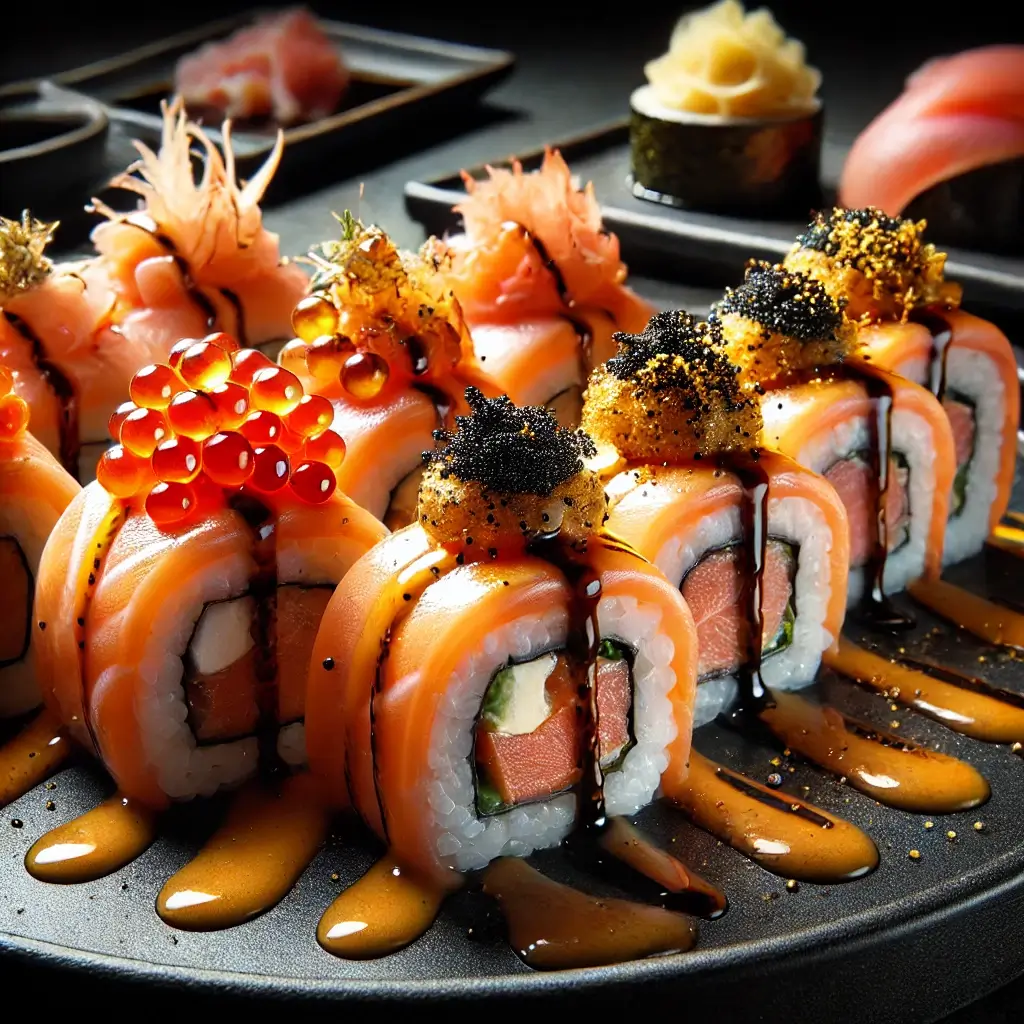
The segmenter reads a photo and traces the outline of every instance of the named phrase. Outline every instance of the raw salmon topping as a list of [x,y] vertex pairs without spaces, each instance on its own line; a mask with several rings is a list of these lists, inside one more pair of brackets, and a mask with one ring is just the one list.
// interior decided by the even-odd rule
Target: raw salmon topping
[[618,450],[627,458],[641,459],[701,455],[752,447],[762,427],[758,403],[741,392],[737,367],[721,353],[720,326],[699,321],[683,310],[656,314],[640,335],[616,334],[620,353],[591,375],[582,417],[583,428],[600,443]]
[[465,235],[455,239],[451,251],[451,281],[473,318],[489,313],[499,320],[510,315],[557,311],[575,303],[586,304],[608,287],[622,283],[626,275],[617,237],[603,230],[599,206],[591,183],[580,191],[559,151],[547,150],[539,170],[525,173],[518,160],[508,169],[488,167],[488,179],[479,182],[463,174],[468,196],[456,209],[464,221]]
[[946,255],[923,241],[924,221],[915,222],[905,218],[891,218],[875,208],[855,210],[835,208],[828,213],[819,213],[798,240],[783,264],[789,269],[806,273],[819,281],[834,298],[847,297],[846,313],[849,317],[869,322],[881,318],[905,319],[913,308],[937,304],[947,307],[959,306],[962,290],[960,286],[943,278]]
[[[839,460],[823,474],[835,489],[846,509],[850,532],[850,564],[854,567],[864,566],[873,550],[875,534],[875,523],[878,506],[878,482],[867,460],[858,456]],[[907,487],[909,471],[894,458],[890,463],[885,507],[888,550],[895,550],[905,541],[910,519],[909,495]]]
[[123,499],[145,493],[146,511],[157,525],[176,526],[194,517],[204,508],[221,507],[226,497],[251,488],[265,501],[287,494],[312,505],[328,501],[336,489],[335,471],[346,453],[343,440],[329,428],[335,416],[330,402],[317,395],[305,395],[299,379],[254,349],[240,349],[234,339],[220,332],[202,340],[184,339],[173,348],[168,363],[146,366],[131,380],[131,399],[111,416],[110,433],[120,443],[105,452],[97,468],[97,480],[112,494]]
[[176,90],[190,107],[215,108],[230,118],[272,117],[280,125],[323,117],[335,111],[350,78],[338,49],[322,31],[309,11],[299,8],[265,17],[222,42],[210,43],[181,59],[175,70]]

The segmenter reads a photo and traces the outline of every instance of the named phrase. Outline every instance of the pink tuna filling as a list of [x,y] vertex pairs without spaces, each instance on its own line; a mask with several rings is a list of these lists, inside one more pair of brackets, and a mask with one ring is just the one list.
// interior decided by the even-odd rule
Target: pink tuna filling
[[[878,491],[877,482],[868,463],[859,457],[850,457],[836,463],[823,474],[835,489],[846,509],[850,531],[850,552],[851,566],[858,567],[866,563],[872,551],[876,534],[876,518],[878,503]],[[888,549],[892,551],[903,543],[910,521],[909,495],[907,489],[908,471],[891,459],[886,507]]]

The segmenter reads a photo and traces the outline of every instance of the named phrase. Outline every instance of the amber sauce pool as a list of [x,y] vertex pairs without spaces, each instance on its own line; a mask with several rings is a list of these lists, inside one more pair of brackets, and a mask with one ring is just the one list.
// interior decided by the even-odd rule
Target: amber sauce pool
[[0,807],[20,797],[52,774],[72,755],[72,744],[55,719],[45,710],[40,712],[10,740],[0,750]]

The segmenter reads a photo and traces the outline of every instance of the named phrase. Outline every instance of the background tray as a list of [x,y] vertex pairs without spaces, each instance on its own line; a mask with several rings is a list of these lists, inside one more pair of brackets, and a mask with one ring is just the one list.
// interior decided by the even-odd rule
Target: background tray
[[[325,118],[285,129],[285,164],[291,166],[337,153],[392,131],[411,119],[436,116],[476,99],[511,71],[515,59],[509,52],[446,42],[321,18],[319,26],[337,44],[353,76],[339,111]],[[125,125],[132,134],[149,143],[159,141],[160,126],[159,103],[171,93],[176,59],[209,41],[220,39],[251,23],[265,11],[256,10],[197,28],[149,45],[57,75],[54,81],[105,103],[111,120]],[[231,135],[240,169],[251,170],[272,148],[277,130],[275,124],[256,128],[238,125]],[[221,142],[220,123],[207,127],[212,138]]]
[[[717,285],[734,284],[741,280],[744,263],[751,258],[776,260],[786,253],[804,224],[785,221],[759,221],[683,210],[635,197],[629,180],[630,164],[627,121],[618,121],[603,128],[555,142],[581,183],[592,181],[603,212],[605,226],[619,236],[623,257],[632,268],[666,278],[677,274],[690,282]],[[1024,259],[949,249],[948,276],[963,283],[971,308],[1011,310],[1024,315]],[[460,223],[450,208],[466,196],[459,172],[421,182],[411,181],[404,186],[408,210],[434,234],[457,229]],[[826,139],[823,158],[823,178],[827,190],[837,180],[846,149]],[[544,147],[529,150],[519,157],[526,170],[540,166]],[[487,176],[483,165],[467,169],[476,178]],[[507,166],[507,157],[501,157],[493,163]]]

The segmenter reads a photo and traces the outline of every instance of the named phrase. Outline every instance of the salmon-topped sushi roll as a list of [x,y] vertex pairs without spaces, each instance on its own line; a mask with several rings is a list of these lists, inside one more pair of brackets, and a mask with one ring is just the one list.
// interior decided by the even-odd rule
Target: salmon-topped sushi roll
[[30,406],[33,433],[73,477],[84,482],[94,478],[96,463],[107,446],[107,421],[126,393],[133,373],[160,356],[144,339],[124,337],[111,330],[110,314],[115,301],[111,289],[86,283],[83,264],[53,264],[45,253],[57,225],[38,222],[25,213],[19,222],[0,217],[0,361],[12,371],[14,392]]
[[960,309],[962,288],[944,278],[946,255],[923,241],[925,222],[889,217],[875,209],[849,210],[837,209],[819,216],[799,239],[784,264],[816,278],[836,300],[846,300],[845,314],[857,323],[861,357],[928,388],[940,400],[949,420],[955,442],[956,468],[944,546],[944,562],[953,563],[978,552],[1008,507],[1014,478],[1020,407],[1017,363],[1009,340],[995,325]]
[[[180,100],[164,105],[161,143],[156,153],[140,141],[135,143],[141,159],[113,180],[111,186],[139,196],[139,207],[123,214],[94,199],[95,208],[107,218],[91,234],[98,254],[80,272],[91,286],[109,289],[115,297],[109,318],[123,338],[149,345],[164,359],[181,337],[201,337],[214,330],[228,331],[243,347],[278,346],[290,335],[290,312],[308,290],[308,276],[298,264],[281,259],[278,236],[265,228],[259,205],[284,152],[281,132],[266,162],[242,185],[237,181],[229,124],[224,124],[224,156],[198,125],[188,120]],[[197,182],[193,171],[194,143],[198,143],[203,169]]]
[[614,468],[605,486],[611,506],[607,528],[649,558],[682,593],[695,619],[698,644],[697,725],[708,721],[734,701],[737,673],[756,671],[771,688],[796,688],[813,680],[822,654],[838,636],[845,616],[849,557],[847,513],[834,489],[822,477],[777,454],[758,448],[762,424],[758,401],[743,391],[736,367],[720,351],[720,324],[702,322],[682,311],[658,313],[640,335],[617,335],[620,353],[592,375],[584,403],[583,426],[602,448],[619,456],[616,464],[608,454],[601,460]]
[[479,182],[463,174],[468,196],[456,209],[463,219],[464,232],[443,242],[433,240],[433,251],[444,254],[447,275],[471,328],[474,350],[482,366],[516,403],[546,405],[565,426],[579,424],[582,391],[591,370],[614,354],[614,331],[639,332],[655,310],[625,285],[626,273],[617,237],[603,229],[600,209],[591,183],[580,190],[560,152],[548,150],[539,169],[528,174],[516,160],[510,170],[488,168],[488,179]]
[[30,654],[36,631],[31,617],[36,577],[43,548],[57,520],[81,488],[27,429],[30,413],[27,403],[13,391],[14,375],[0,363],[0,581],[0,718],[16,715],[36,707],[41,701]]
[[455,414],[466,411],[463,395],[466,386],[477,384],[488,394],[498,394],[498,388],[476,365],[460,307],[433,262],[424,256],[400,251],[380,228],[364,226],[347,214],[341,218],[342,239],[325,243],[309,255],[317,268],[313,294],[297,306],[291,321],[297,337],[280,351],[278,362],[300,376],[307,390],[330,399],[335,409],[334,427],[347,443],[347,457],[339,472],[339,486],[393,530],[409,524],[415,517],[416,498],[422,469],[421,452],[434,446],[433,431],[452,425]]
[[911,579],[939,574],[955,464],[954,441],[949,422],[938,401],[928,390],[858,355],[856,331],[838,304],[815,279],[775,264],[751,263],[744,284],[728,292],[712,310],[719,345],[742,369],[743,387],[760,398],[763,420],[762,445],[784,454],[825,477],[837,491],[846,509],[850,534],[849,603],[864,600],[863,610],[873,617],[889,618],[894,614],[884,596],[902,590]]
[[607,505],[598,477],[582,464],[595,451],[587,436],[564,429],[542,408],[523,408],[469,390],[471,411],[439,451],[431,452],[419,495],[418,522],[389,537],[354,566],[325,611],[312,658],[307,702],[309,763],[340,807],[351,803],[403,863],[443,882],[501,856],[520,856],[559,843],[581,819],[634,812],[651,801],[670,761],[685,771],[689,753],[696,664],[695,629],[684,599],[656,568],[601,528]]
[[304,763],[303,724],[307,665],[318,623],[336,585],[359,557],[386,534],[384,527],[336,488],[335,472],[344,454],[343,441],[328,428],[333,414],[326,400],[304,395],[299,381],[254,350],[240,350],[226,334],[174,348],[170,362],[150,367],[131,384],[138,411],[121,423],[120,442],[103,455],[96,480],[82,491],[61,518],[43,553],[36,587],[36,662],[46,703],[79,742],[97,753],[124,794],[154,808],[240,782],[262,765]]

